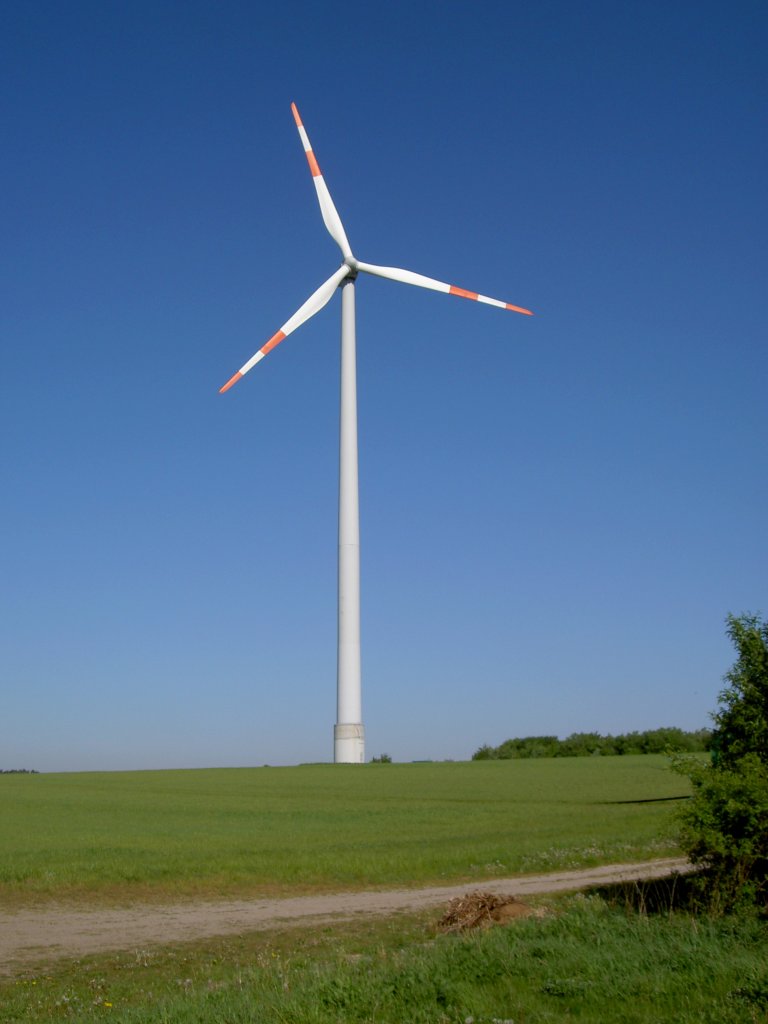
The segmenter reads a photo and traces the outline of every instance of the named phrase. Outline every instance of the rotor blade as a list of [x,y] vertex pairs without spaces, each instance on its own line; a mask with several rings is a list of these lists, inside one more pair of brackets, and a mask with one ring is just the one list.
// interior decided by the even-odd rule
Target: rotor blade
[[355,260],[355,268],[361,271],[396,281],[446,293],[474,300],[527,315],[534,315],[530,310],[451,285],[413,272],[397,268],[376,266]]
[[237,372],[219,389],[219,393],[224,393],[238,381],[258,362],[291,333],[324,307],[328,303],[342,279],[350,273],[350,268],[344,264],[327,281],[323,283],[284,325]]
[[340,218],[329,192],[319,167],[295,103],[291,103],[291,107],[313,178],[323,219],[327,230],[339,246],[345,259],[353,256]]

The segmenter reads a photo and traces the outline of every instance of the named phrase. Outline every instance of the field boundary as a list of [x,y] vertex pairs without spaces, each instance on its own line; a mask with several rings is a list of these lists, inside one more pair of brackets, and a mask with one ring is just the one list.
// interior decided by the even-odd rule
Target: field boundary
[[0,912],[0,974],[13,975],[32,963],[112,951],[129,950],[277,928],[306,925],[315,926],[362,916],[378,916],[429,909],[474,889],[490,890],[501,895],[525,896],[569,891],[624,882],[645,881],[693,870],[685,858],[667,858],[655,860],[472,882],[427,888],[348,892],[276,899],[193,901],[164,905],[142,904],[127,908],[74,910],[60,906]]

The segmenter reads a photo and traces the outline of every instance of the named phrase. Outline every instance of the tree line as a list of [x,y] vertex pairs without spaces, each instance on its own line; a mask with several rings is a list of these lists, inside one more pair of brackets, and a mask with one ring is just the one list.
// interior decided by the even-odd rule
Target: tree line
[[651,730],[604,736],[596,732],[574,733],[562,740],[555,736],[532,736],[508,739],[496,747],[484,744],[472,756],[473,760],[515,759],[547,757],[598,756],[612,756],[674,752],[679,753],[694,753],[710,750],[713,732],[704,728],[690,732],[674,727],[665,727]]

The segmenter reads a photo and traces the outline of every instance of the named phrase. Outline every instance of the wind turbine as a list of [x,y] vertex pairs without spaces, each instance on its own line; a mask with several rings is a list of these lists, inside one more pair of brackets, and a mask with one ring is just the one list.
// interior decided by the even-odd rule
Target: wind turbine
[[404,283],[463,297],[527,315],[532,315],[530,310],[467,290],[406,270],[369,264],[358,260],[353,254],[342,223],[321,172],[296,106],[293,102],[291,107],[313,179],[323,220],[328,231],[341,250],[344,263],[309,298],[293,315],[220,389],[220,393],[226,392],[285,338],[325,306],[339,286],[342,292],[338,576],[337,720],[334,729],[334,762],[339,763],[363,763],[365,755],[361,705],[359,526],[355,310],[354,286],[358,271]]

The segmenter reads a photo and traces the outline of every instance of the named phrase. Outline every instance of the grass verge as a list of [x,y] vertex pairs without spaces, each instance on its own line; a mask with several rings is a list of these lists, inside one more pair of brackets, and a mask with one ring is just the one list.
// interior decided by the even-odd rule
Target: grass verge
[[179,948],[91,958],[0,983],[0,1019],[9,1024],[34,1024],[49,1020],[109,1021],[122,1024],[306,1024],[337,1022],[348,1024],[492,1024],[542,1024],[576,1018],[585,1024],[738,1024],[768,1020],[768,971],[764,956],[768,926],[754,918],[694,918],[681,913],[639,914],[624,907],[612,907],[598,895],[561,899],[549,917],[519,921],[508,927],[459,937],[435,935],[435,914],[336,926],[313,932],[280,932]]

